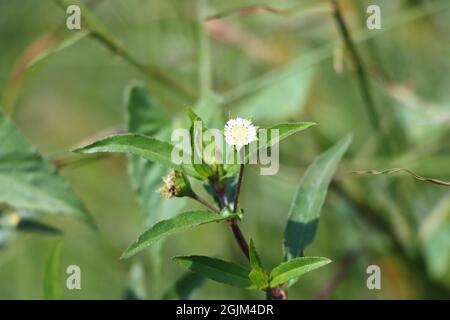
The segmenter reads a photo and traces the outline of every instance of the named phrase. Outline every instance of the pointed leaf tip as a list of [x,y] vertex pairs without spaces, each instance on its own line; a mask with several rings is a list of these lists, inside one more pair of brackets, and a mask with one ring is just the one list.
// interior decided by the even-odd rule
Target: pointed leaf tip
[[351,142],[352,138],[351,134],[348,134],[329,149],[317,157],[311,165],[307,169],[297,189],[289,212],[289,216],[285,232],[283,245],[285,254],[285,259],[291,259],[303,254],[304,250],[314,239],[319,220],[322,207],[325,200],[328,188],[339,162],[347,150]]

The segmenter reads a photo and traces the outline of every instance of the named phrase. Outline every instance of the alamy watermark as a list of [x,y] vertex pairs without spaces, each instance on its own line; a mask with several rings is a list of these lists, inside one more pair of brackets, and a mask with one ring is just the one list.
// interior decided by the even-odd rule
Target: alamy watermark
[[381,270],[379,266],[377,265],[369,265],[366,270],[366,273],[370,275],[367,279],[366,284],[367,288],[370,290],[379,289],[377,290],[381,289]]
[[66,278],[66,288],[69,290],[80,290],[81,288],[81,268],[77,265],[69,265],[66,270],[66,274],[70,275]]
[[[66,26],[68,30],[81,30],[81,8],[77,5],[69,5],[66,10],[66,14],[69,16],[66,19]],[[369,5],[366,10],[366,13],[370,15],[366,21],[366,25],[369,30],[381,29],[381,10],[380,6],[376,5]]]
[[369,5],[366,10],[366,13],[371,15],[367,18],[366,23],[366,25],[369,30],[372,30],[377,29],[377,30],[381,29],[381,8],[377,5]]
[[68,30],[81,30],[81,10],[79,6],[77,5],[71,5],[67,7],[66,12],[68,16],[66,20],[66,26]]

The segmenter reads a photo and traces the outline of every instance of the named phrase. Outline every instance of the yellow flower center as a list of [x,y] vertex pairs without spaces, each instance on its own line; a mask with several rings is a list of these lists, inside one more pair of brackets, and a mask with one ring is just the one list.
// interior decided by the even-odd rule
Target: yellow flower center
[[241,142],[245,142],[248,138],[249,132],[248,128],[241,126],[236,126],[232,128],[231,133],[232,137],[237,141]]

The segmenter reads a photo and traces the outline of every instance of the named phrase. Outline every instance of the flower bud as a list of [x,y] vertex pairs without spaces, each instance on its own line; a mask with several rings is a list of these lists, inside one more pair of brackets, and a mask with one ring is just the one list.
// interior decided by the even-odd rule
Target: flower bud
[[181,171],[172,170],[167,176],[163,178],[164,183],[163,187],[159,189],[159,191],[163,197],[169,199],[173,197],[193,197],[194,193],[191,188],[190,184],[184,173],[180,172]]

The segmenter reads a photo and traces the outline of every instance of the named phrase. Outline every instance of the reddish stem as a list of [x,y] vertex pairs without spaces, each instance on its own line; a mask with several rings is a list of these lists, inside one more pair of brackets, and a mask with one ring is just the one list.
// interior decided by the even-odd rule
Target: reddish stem
[[241,250],[247,259],[248,260],[250,260],[249,255],[249,249],[248,244],[237,222],[238,221],[234,219],[229,221],[230,226],[237,243],[241,249]]
[[[228,222],[233,234],[235,239],[244,255],[248,261],[250,260],[249,255],[249,248],[248,243],[240,228],[236,219],[233,219]],[[276,288],[271,288],[266,291],[266,295],[268,300],[288,300],[287,292],[280,287]],[[228,200],[226,196],[226,188],[216,188],[216,192],[218,196],[220,209],[222,209],[228,204]],[[239,194],[240,187],[242,180],[243,168],[241,167],[234,203],[234,212],[238,211],[237,210],[237,202]]]

